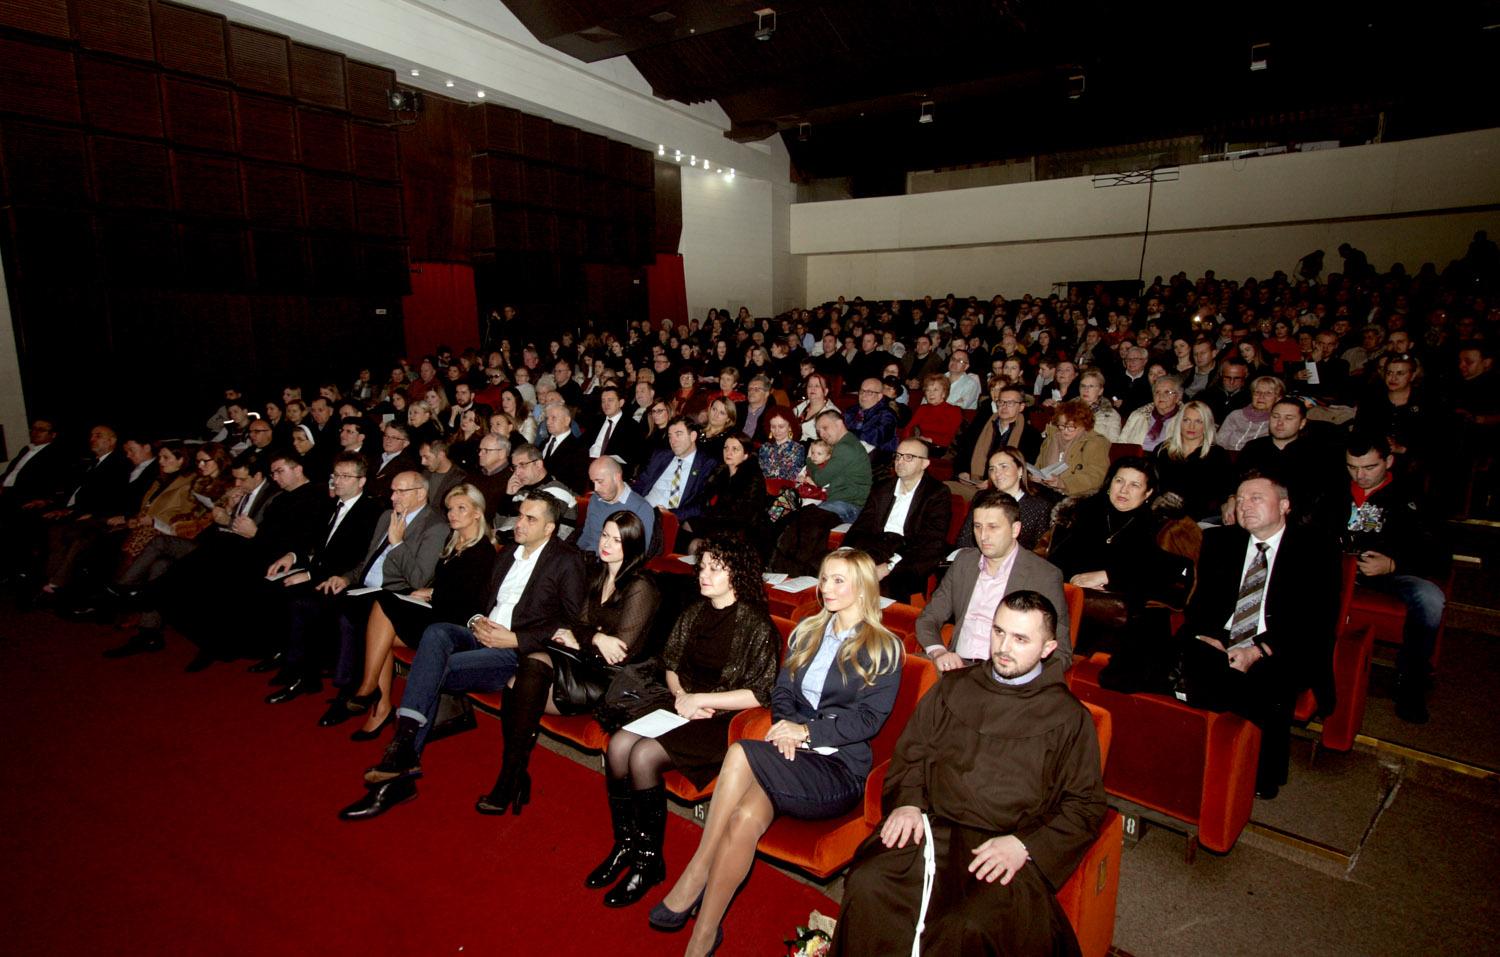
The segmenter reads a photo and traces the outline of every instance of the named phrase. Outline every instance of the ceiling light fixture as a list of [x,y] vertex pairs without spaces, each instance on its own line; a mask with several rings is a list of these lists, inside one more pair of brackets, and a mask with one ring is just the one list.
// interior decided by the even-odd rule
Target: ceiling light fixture
[[918,122],[922,124],[930,124],[934,122],[934,118],[933,109],[935,105],[933,100],[923,100],[920,105]]
[[419,69],[414,68],[410,70],[410,75],[413,77],[418,77],[421,75]]
[[486,94],[485,90],[477,90],[477,98],[485,98]]
[[1074,100],[1080,99],[1085,92],[1086,84],[1086,76],[1082,71],[1069,75],[1067,79],[1068,87],[1068,98]]
[[757,19],[757,27],[754,34],[755,39],[759,41],[769,41],[776,28],[776,13],[774,9],[767,7],[755,11]]
[[445,87],[449,88],[453,88],[456,82],[450,79],[445,81]]
[[812,127],[809,122],[801,122],[798,126],[798,138],[799,142],[806,142],[810,139]]

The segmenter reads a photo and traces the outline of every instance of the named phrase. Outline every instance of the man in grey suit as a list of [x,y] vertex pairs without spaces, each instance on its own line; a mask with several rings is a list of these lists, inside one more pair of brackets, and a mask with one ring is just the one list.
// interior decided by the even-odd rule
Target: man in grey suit
[[389,493],[392,506],[378,519],[357,578],[349,581],[336,603],[339,649],[332,680],[338,694],[318,722],[320,726],[335,726],[363,712],[346,704],[360,684],[367,621],[375,600],[373,592],[363,591],[373,587],[403,595],[432,585],[440,555],[449,535],[445,504],[429,502],[429,477],[422,472],[407,470],[393,476]]
[[[1056,647],[1052,657],[1060,659],[1065,669],[1071,662],[1070,626],[1060,570],[1019,545],[1016,540],[1022,526],[1018,502],[1002,491],[988,490],[975,497],[971,510],[977,548],[962,548],[915,625],[918,642],[941,673],[958,669],[989,659],[990,635],[996,607],[1005,596],[1024,589],[1039,592],[1057,608]],[[954,624],[951,647],[943,642],[942,627],[950,622]]]

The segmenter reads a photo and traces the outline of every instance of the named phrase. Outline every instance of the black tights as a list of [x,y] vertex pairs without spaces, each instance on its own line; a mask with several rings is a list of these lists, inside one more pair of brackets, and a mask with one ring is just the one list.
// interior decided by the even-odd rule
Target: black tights
[[629,780],[631,788],[635,790],[644,790],[662,785],[664,773],[672,767],[672,760],[662,746],[655,740],[620,730],[611,736],[606,751],[606,769],[610,779],[618,781]]

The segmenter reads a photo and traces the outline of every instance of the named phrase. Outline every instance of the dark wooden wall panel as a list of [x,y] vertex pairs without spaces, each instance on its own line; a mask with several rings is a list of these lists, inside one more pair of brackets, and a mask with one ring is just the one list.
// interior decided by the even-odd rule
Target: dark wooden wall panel
[[357,246],[346,237],[313,236],[308,239],[309,263],[309,287],[315,293],[329,293],[341,291],[351,287],[359,280],[359,254]]
[[606,138],[600,135],[586,132],[580,132],[577,157],[579,169],[600,176],[606,173],[608,142]]
[[0,113],[14,113],[61,122],[76,123],[80,121],[80,107],[74,55],[67,51],[24,42],[0,38]]
[[399,153],[407,235],[410,241],[410,254],[413,261],[468,262],[472,259],[474,202],[472,163],[475,132],[483,132],[483,124],[476,125],[475,117],[484,115],[490,107],[469,108],[466,104],[440,97],[430,97],[416,124],[400,129]]
[[83,211],[17,207],[9,210],[6,219],[13,242],[6,264],[7,280],[12,295],[30,289],[52,289],[76,286],[79,273],[91,274],[98,268],[92,215]]
[[292,95],[302,102],[342,110],[347,109],[345,70],[345,57],[341,54],[293,42],[291,46]]
[[246,156],[284,162],[295,162],[297,157],[295,118],[295,109],[288,104],[261,97],[236,94],[237,140],[239,151]]
[[162,92],[168,137],[177,144],[229,152],[235,149],[235,130],[231,91],[224,88],[181,78],[168,76],[162,78]]
[[355,230],[355,215],[354,184],[346,178],[311,172],[303,174],[306,197],[307,224],[309,228],[349,233]]
[[301,162],[309,167],[336,172],[347,172],[351,169],[348,122],[344,117],[300,107],[297,112]]
[[287,97],[291,92],[290,42],[286,37],[250,27],[231,23],[228,28],[228,58],[231,79],[241,88]]
[[372,236],[397,238],[404,235],[401,191],[395,187],[362,182],[356,184],[356,206],[359,231]]
[[165,288],[174,284],[179,268],[176,229],[170,222],[123,215],[108,215],[99,217],[97,229],[101,268],[113,287]]
[[353,121],[350,125],[350,138],[354,173],[363,178],[397,182],[401,179],[398,138],[395,130]]
[[211,223],[187,223],[179,227],[179,243],[181,266],[179,285],[185,288],[224,291],[240,290],[247,284],[247,253],[245,232],[241,227]]
[[551,162],[555,165],[570,169],[576,168],[578,164],[579,130],[556,123],[551,130]]
[[529,159],[541,162],[551,162],[551,134],[554,122],[546,118],[522,113],[520,128],[520,152]]
[[0,6],[0,27],[6,27],[61,39],[71,39],[72,33],[67,0],[5,0]]
[[157,70],[84,55],[80,64],[81,88],[85,122],[98,129],[137,136],[159,138],[164,134]]
[[366,242],[359,245],[359,287],[371,295],[393,296],[410,294],[410,266],[406,248],[403,244],[391,243]]
[[217,14],[169,3],[157,2],[153,8],[157,61],[165,68],[223,81],[229,78],[228,60],[225,43],[225,18]]
[[232,157],[176,151],[172,158],[175,205],[178,210],[186,215],[238,220],[244,216],[243,194],[238,161]]
[[550,167],[528,162],[522,166],[522,201],[530,205],[543,208],[550,208],[553,204],[553,172]]
[[474,208],[472,223],[472,246],[477,251],[491,251],[495,249],[495,222],[493,205],[487,202],[477,202]]
[[253,284],[261,292],[301,292],[306,285],[307,271],[307,255],[303,238],[296,233],[275,230],[255,229],[250,234],[253,262]]
[[654,167],[654,252],[673,254],[679,253],[682,227],[681,167],[676,163],[655,162]]
[[302,172],[294,168],[246,161],[242,165],[245,212],[249,221],[255,226],[300,227],[304,221]]
[[75,0],[74,10],[78,41],[86,48],[146,61],[154,60],[155,56],[149,0]]
[[96,195],[99,202],[112,206],[166,210],[171,206],[171,190],[167,148],[161,145],[94,135],[91,140]]
[[0,123],[0,203],[66,207],[82,205],[91,199],[89,164],[84,133],[77,130],[38,126],[17,121]]
[[379,121],[391,121],[393,117],[388,98],[389,92],[397,88],[393,70],[351,60],[346,62],[347,80],[348,108],[351,114],[357,117]]
[[473,108],[468,112],[473,126],[474,150],[479,151],[492,151],[516,154],[521,152],[521,126],[522,114],[517,110],[492,104],[484,104]]

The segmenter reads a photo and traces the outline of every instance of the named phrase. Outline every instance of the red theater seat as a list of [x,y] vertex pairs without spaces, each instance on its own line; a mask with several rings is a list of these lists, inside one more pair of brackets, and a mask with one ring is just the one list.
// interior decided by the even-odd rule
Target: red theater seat
[[1108,709],[1115,725],[1113,757],[1106,769],[1105,782],[1109,793],[1194,826],[1202,846],[1217,852],[1229,851],[1248,822],[1254,796],[1254,780],[1260,740],[1259,728],[1237,715],[1196,710],[1172,697],[1152,694],[1123,694],[1100,687],[1096,678],[1109,656],[1098,654],[1076,661],[1069,673],[1069,684],[1081,700]]
[[1127,456],[1139,456],[1143,454],[1142,446],[1138,444],[1112,443],[1110,449],[1110,459],[1111,463]]
[[[1374,631],[1369,625],[1353,621],[1353,597],[1356,593],[1355,584],[1356,563],[1353,556],[1345,556],[1340,601],[1340,630],[1335,642],[1332,662],[1336,699],[1334,711],[1323,718],[1321,740],[1323,746],[1336,751],[1348,751],[1352,748],[1361,727],[1366,705],[1374,641]],[[1314,716],[1316,705],[1315,695],[1308,689],[1299,698],[1294,714],[1296,720],[1306,722]]]

